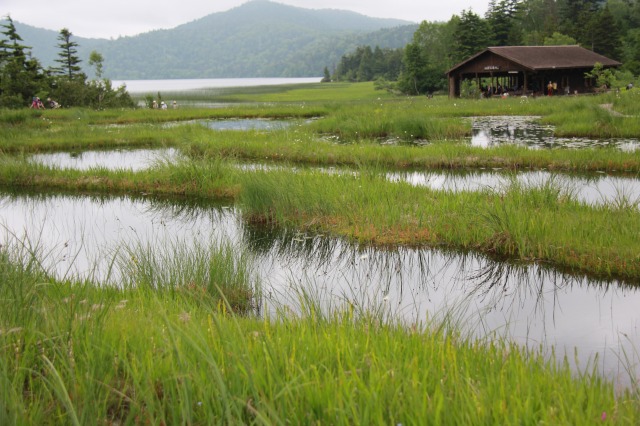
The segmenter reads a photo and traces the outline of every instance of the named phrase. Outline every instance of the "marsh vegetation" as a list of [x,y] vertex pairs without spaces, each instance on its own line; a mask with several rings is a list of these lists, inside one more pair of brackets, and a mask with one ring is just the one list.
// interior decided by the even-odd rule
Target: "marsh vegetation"
[[[430,417],[435,423],[538,422],[579,424],[604,420],[634,424],[638,417],[636,304],[640,274],[640,198],[622,186],[595,203],[580,197],[568,180],[623,180],[636,189],[640,171],[640,119],[635,108],[638,90],[602,96],[474,101],[399,97],[373,90],[372,84],[302,85],[225,93],[236,103],[210,109],[1,111],[0,170],[2,238],[1,256],[0,371],[0,416],[10,422],[119,423],[411,423]],[[543,127],[561,142],[532,144],[509,140],[474,145],[474,117],[516,117]],[[420,184],[396,177],[408,173],[485,173],[503,173],[500,186],[492,181],[460,188]],[[231,119],[235,122],[286,119],[288,124],[217,130],[208,124]],[[102,150],[107,159],[81,166],[69,160]],[[163,152],[149,161],[126,154]],[[522,173],[543,176],[527,184]],[[617,116],[598,106],[611,103]],[[599,313],[604,308],[612,313],[605,322]]]

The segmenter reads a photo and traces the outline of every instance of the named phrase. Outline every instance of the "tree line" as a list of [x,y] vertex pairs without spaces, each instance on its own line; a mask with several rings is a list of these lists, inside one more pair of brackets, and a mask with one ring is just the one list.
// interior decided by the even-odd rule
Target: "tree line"
[[627,77],[640,74],[640,0],[490,0],[486,14],[482,17],[470,10],[463,10],[460,15],[454,15],[448,22],[433,22],[423,21],[415,32],[412,41],[403,48],[393,49],[372,49],[366,46],[358,47],[355,51],[344,55],[330,78],[337,81],[394,81],[393,88],[407,94],[423,94],[445,89],[447,85],[445,71],[488,46],[527,45],[563,45],[576,44],[623,63],[621,71]]
[[55,100],[50,105],[69,107],[76,106],[92,107],[97,109],[117,107],[131,107],[136,106],[124,86],[114,88],[110,80],[102,77],[103,71],[103,56],[96,51],[90,53],[89,66],[94,67],[95,79],[89,80],[82,70],[77,50],[78,44],[72,40],[73,34],[66,28],[61,29],[57,39],[58,57],[55,61],[57,65],[44,69],[39,60],[31,55],[30,47],[23,44],[23,40],[18,33],[11,18],[7,17],[2,27],[0,43],[0,108],[20,108],[30,105],[37,99],[48,99]]

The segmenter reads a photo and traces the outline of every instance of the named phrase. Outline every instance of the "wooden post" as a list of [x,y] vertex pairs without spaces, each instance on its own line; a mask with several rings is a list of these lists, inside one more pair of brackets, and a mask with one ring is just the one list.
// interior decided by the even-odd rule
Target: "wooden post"
[[455,98],[456,96],[456,78],[454,75],[450,74],[449,77],[449,98]]

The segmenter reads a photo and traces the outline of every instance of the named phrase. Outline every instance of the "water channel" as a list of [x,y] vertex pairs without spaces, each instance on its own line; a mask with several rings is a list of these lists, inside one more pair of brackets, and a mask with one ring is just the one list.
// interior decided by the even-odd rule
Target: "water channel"
[[[139,246],[160,250],[182,244],[186,247],[199,243],[205,247],[214,242],[230,242],[249,251],[254,259],[264,298],[261,311],[264,315],[283,305],[296,307],[295,292],[302,288],[313,293],[327,306],[339,306],[347,301],[365,309],[387,309],[395,316],[411,324],[449,313],[460,320],[463,329],[479,338],[505,337],[530,348],[543,348],[551,355],[551,346],[556,347],[555,354],[560,360],[567,354],[568,363],[581,368],[594,363],[602,373],[622,386],[629,386],[630,379],[620,358],[625,353],[635,358],[640,339],[639,331],[640,321],[640,292],[634,286],[619,282],[602,282],[566,275],[534,265],[521,266],[493,261],[482,256],[427,249],[400,248],[392,250],[357,247],[339,239],[318,235],[305,235],[279,230],[267,230],[244,223],[239,209],[231,205],[198,205],[186,200],[171,202],[146,198],[11,194],[0,193],[0,240],[4,244],[23,243],[40,254],[43,264],[60,278],[85,277],[101,283],[108,277],[117,285],[119,271],[110,271],[111,260],[128,247]],[[632,367],[636,376],[640,371],[635,363]]]

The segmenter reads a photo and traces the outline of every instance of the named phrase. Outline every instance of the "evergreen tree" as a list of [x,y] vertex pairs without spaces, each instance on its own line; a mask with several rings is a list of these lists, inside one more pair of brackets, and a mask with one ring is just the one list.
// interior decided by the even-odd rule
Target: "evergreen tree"
[[606,5],[601,11],[594,13],[589,24],[590,48],[596,52],[613,59],[621,59],[621,39],[618,25],[616,23],[612,14]]
[[357,80],[362,82],[367,81],[371,81],[373,78],[373,53],[370,46],[366,46],[360,50],[360,57],[358,69],[356,75]]
[[55,61],[61,65],[59,67],[54,69],[54,72],[61,75],[66,75],[70,81],[76,78],[85,78],[79,65],[82,62],[78,56],[77,50],[78,44],[71,40],[72,34],[66,27],[59,31],[58,42],[59,40],[58,48],[60,49],[58,57]]
[[558,8],[560,24],[562,32],[576,39],[583,45],[589,45],[591,40],[589,32],[593,16],[599,9],[600,0],[558,0]]
[[635,75],[640,75],[640,28],[636,28],[628,31],[623,42],[623,61],[624,67]]
[[330,73],[328,67],[325,66],[323,72],[323,77],[321,81],[322,82],[331,82],[331,78]]
[[555,32],[560,32],[558,6],[555,0],[525,0],[520,4],[518,13],[520,25],[522,32],[522,42],[526,45],[542,45],[545,39],[552,36]]
[[29,47],[22,44],[22,39],[18,33],[11,18],[7,17],[6,23],[2,25],[2,32],[3,37],[0,43],[0,106],[14,108],[30,105],[32,97],[38,95],[44,86],[44,74],[38,61],[30,56]]
[[518,12],[520,5],[519,0],[501,0],[497,3],[493,0],[490,3],[489,8],[485,16],[492,33],[492,37],[491,44],[497,46],[516,45],[521,43],[520,29]]
[[491,32],[488,23],[470,10],[464,10],[459,21],[454,33],[454,56],[455,62],[461,61],[479,52],[487,47],[491,44]]

